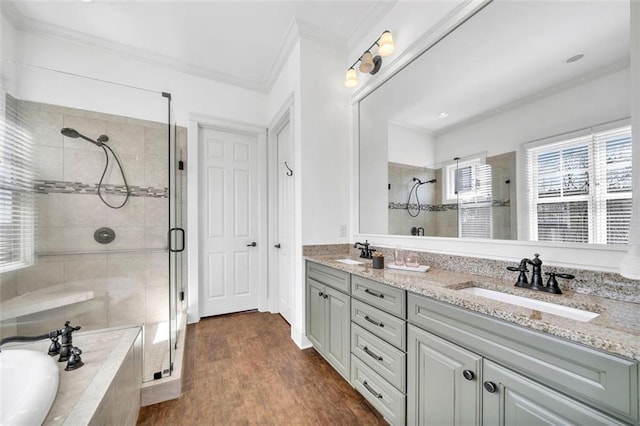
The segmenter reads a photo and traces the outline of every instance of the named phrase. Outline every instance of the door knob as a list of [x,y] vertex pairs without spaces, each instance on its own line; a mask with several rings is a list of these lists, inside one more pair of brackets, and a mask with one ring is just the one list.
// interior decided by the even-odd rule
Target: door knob
[[257,245],[257,243],[255,242],[250,243],[252,244],[247,244],[247,247],[256,247]]
[[475,376],[474,372],[470,370],[464,370],[463,373],[463,377],[467,380],[473,380]]
[[282,248],[281,247],[281,244],[279,243],[277,244],[275,244],[274,247],[278,249]]

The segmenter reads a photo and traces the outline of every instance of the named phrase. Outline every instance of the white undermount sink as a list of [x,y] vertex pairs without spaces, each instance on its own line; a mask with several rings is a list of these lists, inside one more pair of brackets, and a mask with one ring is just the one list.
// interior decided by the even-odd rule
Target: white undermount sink
[[343,258],[345,259],[336,259],[337,262],[339,262],[350,265],[360,265],[365,263],[361,261],[359,261],[354,260],[347,258]]
[[599,316],[600,314],[584,310],[528,298],[477,287],[468,287],[460,290],[460,291],[487,298],[494,300],[544,312],[583,322],[587,322]]

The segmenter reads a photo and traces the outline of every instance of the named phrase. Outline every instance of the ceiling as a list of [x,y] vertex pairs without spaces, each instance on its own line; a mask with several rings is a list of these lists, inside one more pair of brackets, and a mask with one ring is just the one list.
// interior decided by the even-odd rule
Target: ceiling
[[88,3],[78,0],[51,0],[47,1],[9,0],[3,2],[3,11],[18,29],[64,38],[135,57],[139,56],[166,66],[206,78],[260,91],[267,91],[273,83],[298,35],[319,39],[346,53],[357,45],[398,0],[323,1],[319,0],[283,1],[187,1],[183,0],[163,1],[128,1],[98,0]]
[[[360,107],[377,120],[387,120],[430,131],[439,134],[525,103],[629,67],[630,37],[629,3],[624,1],[537,1],[496,1],[488,6],[366,98]],[[583,59],[573,63],[567,63],[567,58],[583,53]],[[438,118],[440,113],[448,113],[446,118]]]

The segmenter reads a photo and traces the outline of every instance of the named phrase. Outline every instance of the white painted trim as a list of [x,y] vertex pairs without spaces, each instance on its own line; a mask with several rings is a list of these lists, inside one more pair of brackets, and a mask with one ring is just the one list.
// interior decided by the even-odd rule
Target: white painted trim
[[199,189],[199,137],[201,128],[210,128],[228,132],[233,132],[255,136],[258,141],[258,178],[259,184],[258,191],[260,202],[258,214],[259,220],[258,229],[259,241],[263,242],[258,247],[258,259],[260,271],[258,275],[260,291],[258,309],[262,311],[267,309],[268,284],[267,249],[268,227],[267,218],[267,141],[266,128],[255,124],[229,120],[217,117],[193,113],[189,117],[188,144],[188,161],[187,166],[188,186],[187,190],[188,196],[187,214],[188,218],[188,299],[187,308],[188,322],[192,323],[200,321],[199,288],[200,279],[199,272]]
[[524,257],[529,257],[538,251],[547,265],[617,273],[621,261],[625,253],[625,248],[603,245],[599,245],[499,240],[481,240],[429,237],[397,236],[359,233],[359,155],[358,102],[374,90],[435,43],[489,3],[484,0],[470,0],[450,14],[435,27],[418,40],[380,73],[380,77],[370,80],[352,95],[352,162],[353,166],[352,177],[352,241],[367,239],[373,245],[384,247],[401,246],[408,249],[463,256],[504,260],[517,262]]
[[[268,127],[269,131],[269,136],[267,142],[268,162],[267,166],[268,174],[268,192],[270,196],[268,200],[268,230],[269,238],[268,263],[270,266],[268,270],[269,308],[270,312],[279,312],[278,302],[279,290],[278,282],[279,276],[276,266],[270,267],[277,264],[277,254],[275,251],[274,245],[278,243],[276,239],[278,230],[277,222],[278,198],[274,195],[278,193],[277,182],[277,172],[278,168],[277,161],[277,135],[287,124],[290,125],[290,138],[292,138],[291,148],[295,154],[293,126],[294,124],[294,108],[295,94],[291,93],[285,100],[283,104],[275,115]],[[292,257],[295,251],[291,251]]]

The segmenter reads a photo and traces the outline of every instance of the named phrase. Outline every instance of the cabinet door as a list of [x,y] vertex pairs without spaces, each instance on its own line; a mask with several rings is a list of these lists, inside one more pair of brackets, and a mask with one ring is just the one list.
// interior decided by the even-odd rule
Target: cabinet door
[[408,328],[407,377],[407,425],[476,425],[480,423],[481,393],[481,382],[480,377],[482,358],[478,355],[409,324]]
[[325,343],[325,357],[343,377],[349,378],[350,356],[350,297],[329,287],[325,287],[325,291],[328,297],[325,301],[327,310],[326,315],[327,339]]
[[316,350],[322,354],[325,352],[326,334],[326,324],[325,301],[327,297],[325,290],[326,287],[312,279],[307,278],[307,319],[307,335]]
[[624,424],[573,399],[557,392],[493,362],[484,359],[483,368],[484,391],[483,396],[483,424],[488,426],[501,425],[606,425]]

